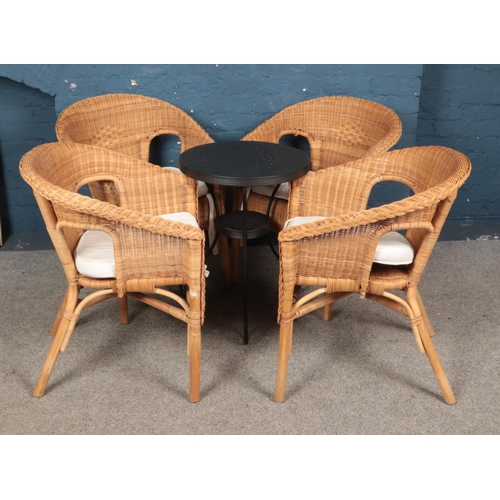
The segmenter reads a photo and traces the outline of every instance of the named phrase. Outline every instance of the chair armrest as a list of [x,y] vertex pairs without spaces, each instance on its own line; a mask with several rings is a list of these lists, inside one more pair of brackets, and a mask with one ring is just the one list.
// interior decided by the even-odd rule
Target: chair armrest
[[369,276],[378,242],[381,236],[389,232],[410,229],[424,229],[426,233],[433,233],[432,219],[439,201],[434,198],[415,195],[409,203],[407,199],[380,207],[349,213],[283,229],[278,236],[283,273],[283,281],[289,283],[297,275],[299,284],[310,284],[314,281],[327,287],[329,292],[345,291],[362,292],[368,290]]
[[120,206],[145,214],[158,215],[176,212],[189,212],[196,216],[198,204],[196,181],[180,173],[149,164],[145,164],[148,168],[143,171],[141,175],[136,175],[132,177],[121,176],[116,179],[120,193]]
[[116,286],[120,293],[144,291],[144,279],[150,277],[151,294],[157,285],[187,284],[191,290],[199,292],[204,287],[205,277],[204,258],[205,234],[201,229],[190,225],[140,213],[110,205],[111,209],[104,215],[92,214],[101,202],[85,208],[78,212],[68,209],[58,210],[61,220],[56,224],[59,230],[65,227],[102,231],[110,234],[113,244],[116,268]]
[[318,215],[330,217],[334,215],[339,215],[362,210],[366,207],[372,186],[380,180],[378,175],[358,169],[351,168],[345,165],[313,171],[309,171],[305,176],[292,182],[290,193],[288,210],[289,218],[300,216]]

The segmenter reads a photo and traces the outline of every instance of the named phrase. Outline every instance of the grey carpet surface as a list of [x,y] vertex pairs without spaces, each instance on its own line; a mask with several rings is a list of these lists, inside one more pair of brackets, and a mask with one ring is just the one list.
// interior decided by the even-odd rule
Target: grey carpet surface
[[497,314],[500,309],[500,240],[438,241],[419,288],[436,333],[434,342],[457,399],[455,406],[445,404],[426,356],[418,353],[407,319],[371,301],[353,295],[335,304],[333,321],[324,323],[320,309],[296,321],[294,329],[293,352],[290,358],[286,403],[273,402],[279,327],[276,322],[278,262],[267,246],[249,247],[249,319],[250,343],[243,346],[243,292],[241,282],[230,289],[224,288],[218,256],[208,258],[206,321],[202,331],[202,378],[200,403],[188,402],[188,360],[186,354],[186,327],[181,321],[129,298],[130,324],[119,325],[117,300],[110,300],[82,312],[66,351],[61,353],[43,398],[31,396],[52,339],[49,332],[67,284],[55,251],[0,251],[0,435],[36,434],[261,435],[346,435],[499,434],[500,428],[500,331]]

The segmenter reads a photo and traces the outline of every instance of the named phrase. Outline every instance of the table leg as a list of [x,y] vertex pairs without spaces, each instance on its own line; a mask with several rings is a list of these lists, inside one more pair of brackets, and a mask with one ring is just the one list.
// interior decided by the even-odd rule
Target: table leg
[[243,198],[243,259],[243,279],[244,291],[243,295],[244,305],[244,344],[248,344],[249,340],[248,335],[248,327],[247,286],[247,203],[245,195]]
[[276,249],[269,235],[266,235],[267,241],[269,246],[276,257],[277,258],[279,259],[279,253]]
[[254,239],[262,237],[268,234],[269,230],[269,218],[263,214],[256,212],[249,211],[247,203],[245,201],[241,210],[229,212],[221,216],[218,222],[218,229],[221,236],[233,239],[232,246],[236,251],[241,243],[243,250],[243,298],[244,344],[249,344],[248,318],[249,314],[248,307],[248,282],[249,278],[248,267],[248,241]]
[[[209,192],[212,197],[216,214],[216,219],[220,218],[220,213],[213,185],[208,183],[206,183]],[[219,234],[217,230],[214,240],[206,252],[205,257],[209,257],[212,253],[219,238]]]
[[[275,195],[278,190],[281,184],[277,184],[274,188],[269,200],[266,212],[266,216],[270,219],[270,212]],[[279,254],[277,250],[275,248],[268,234],[267,236],[267,240],[268,244],[276,257],[279,259]]]

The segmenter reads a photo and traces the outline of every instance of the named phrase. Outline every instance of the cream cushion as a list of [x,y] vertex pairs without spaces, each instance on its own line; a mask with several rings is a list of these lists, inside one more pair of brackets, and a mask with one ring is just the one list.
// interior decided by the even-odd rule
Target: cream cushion
[[[75,264],[78,272],[86,276],[94,278],[114,278],[116,274],[113,244],[111,236],[103,231],[87,230],[81,237],[75,251]],[[164,219],[191,225],[195,227],[199,227],[195,217],[186,211],[158,216]]]
[[[215,208],[214,201],[212,196],[209,192],[208,186],[202,181],[197,181],[198,187],[198,198],[206,196],[209,204],[209,226],[208,231],[209,245],[211,245],[215,238],[216,233],[215,220]],[[176,167],[164,167],[171,171],[177,172],[182,174],[180,169]],[[213,250],[214,255],[218,253],[218,246],[217,244]]]
[[[285,182],[280,185],[275,195],[275,198],[283,199],[288,201],[289,195],[289,183]],[[256,186],[251,188],[251,191],[262,195],[270,197],[276,185],[270,186]]]
[[397,232],[390,232],[383,235],[380,239],[377,245],[373,262],[388,265],[407,265],[413,263],[414,254],[414,250],[411,244],[405,236]]
[[[407,265],[413,262],[414,254],[414,250],[410,242],[401,234],[397,232],[390,232],[383,235],[380,239],[377,245],[373,262],[388,265]],[[327,217],[319,216],[303,216],[293,218],[286,221],[284,226],[285,228],[325,219]]]

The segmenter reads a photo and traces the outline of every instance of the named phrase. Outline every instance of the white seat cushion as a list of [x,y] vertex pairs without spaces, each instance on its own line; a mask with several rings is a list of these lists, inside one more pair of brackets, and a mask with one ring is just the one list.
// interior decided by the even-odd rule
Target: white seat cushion
[[405,236],[397,232],[390,232],[383,235],[378,242],[373,262],[388,265],[407,265],[412,263],[414,258],[414,250],[411,244]]
[[[216,233],[215,222],[215,208],[214,201],[212,196],[209,192],[208,186],[202,181],[198,181],[198,198],[206,196],[209,204],[209,226],[208,231],[209,245],[211,245],[215,238]],[[182,173],[180,169],[176,167],[164,167],[171,171]],[[218,254],[218,243],[213,250],[214,255]]]
[[[388,265],[407,265],[413,263],[414,254],[414,250],[410,242],[401,234],[397,232],[390,232],[383,235],[378,242],[373,262]],[[319,216],[303,216],[293,218],[286,221],[284,226],[285,228],[325,219],[327,217]]]
[[[198,197],[206,196],[209,192],[207,185],[202,181],[197,181],[198,183]],[[180,169],[176,167],[165,167],[166,169],[179,173],[183,174],[182,173]]]
[[[114,278],[116,274],[113,244],[111,236],[107,233],[101,231],[87,230],[81,237],[75,250],[75,264],[78,272],[86,276],[94,278]],[[199,228],[195,217],[191,214],[187,212],[180,212],[171,214],[159,215],[162,219],[188,224]]]
[[[283,199],[288,201],[289,195],[289,183],[285,182],[280,185],[275,195],[275,198]],[[262,195],[270,197],[276,185],[270,186],[256,186],[251,188],[251,191]]]
[[291,227],[308,223],[326,219],[328,217],[322,216],[300,216],[293,218],[286,221],[284,225],[284,228]]

